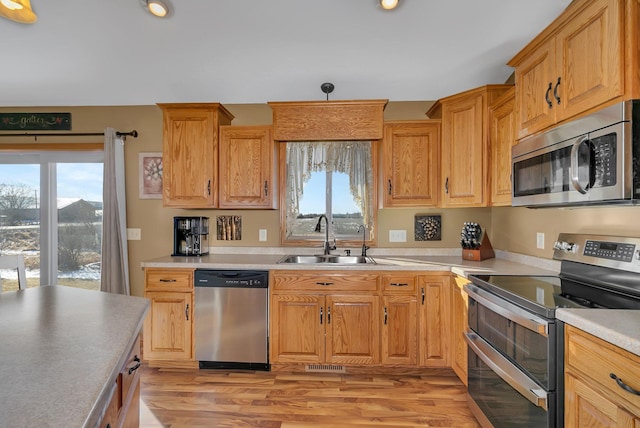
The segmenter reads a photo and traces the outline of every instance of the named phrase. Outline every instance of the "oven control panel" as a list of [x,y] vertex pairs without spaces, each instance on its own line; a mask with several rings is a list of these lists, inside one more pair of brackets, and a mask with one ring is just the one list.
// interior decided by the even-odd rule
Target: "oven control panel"
[[626,237],[602,235],[586,234],[560,233],[554,247],[554,260],[571,261],[640,273],[640,237]]
[[587,240],[584,249],[584,255],[626,262],[631,262],[632,260],[635,249],[635,245],[622,243]]

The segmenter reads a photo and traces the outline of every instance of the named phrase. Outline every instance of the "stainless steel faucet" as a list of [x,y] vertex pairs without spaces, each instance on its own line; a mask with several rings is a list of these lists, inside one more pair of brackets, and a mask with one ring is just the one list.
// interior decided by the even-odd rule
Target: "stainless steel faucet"
[[324,251],[324,255],[329,255],[331,251],[336,249],[335,238],[332,246],[329,242],[329,223],[328,218],[323,213],[319,218],[318,222],[315,227],[315,232],[321,232],[321,224],[323,217],[325,221],[325,232]]

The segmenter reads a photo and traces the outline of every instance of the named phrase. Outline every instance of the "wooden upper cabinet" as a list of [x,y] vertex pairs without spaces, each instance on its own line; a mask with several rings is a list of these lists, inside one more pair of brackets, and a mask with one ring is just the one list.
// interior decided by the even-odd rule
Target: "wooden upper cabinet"
[[231,124],[233,117],[221,104],[215,103],[198,104],[190,103],[180,104],[157,104],[163,111],[163,205],[167,207],[196,208],[209,208],[216,207],[218,202],[218,126]]
[[431,118],[441,118],[442,127],[441,160],[441,207],[459,207],[488,206],[488,129],[488,105],[494,102],[496,98],[509,89],[512,85],[488,85],[445,98],[437,101],[426,115]]
[[277,183],[275,178],[274,153],[275,147],[270,126],[220,126],[219,164],[219,208],[261,208],[270,209],[275,207]]
[[490,206],[510,206],[512,198],[511,172],[512,158],[511,150],[516,141],[516,123],[514,107],[515,103],[515,89],[513,88],[506,92],[491,105],[489,113],[490,133],[490,181],[491,185],[490,202]]
[[553,125],[613,101],[637,97],[638,87],[636,71],[638,63],[637,38],[629,34],[637,34],[639,16],[637,0],[576,0],[543,32],[508,63],[515,68],[518,139],[543,130]]
[[438,190],[440,155],[440,120],[428,120],[426,121],[386,122],[384,128],[384,137],[382,147],[383,174],[381,187],[383,194],[383,207],[430,206],[438,206]]

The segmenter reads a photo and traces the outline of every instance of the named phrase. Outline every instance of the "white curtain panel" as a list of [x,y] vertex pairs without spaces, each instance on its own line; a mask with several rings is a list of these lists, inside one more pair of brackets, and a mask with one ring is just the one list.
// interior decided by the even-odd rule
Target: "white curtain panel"
[[350,179],[350,193],[362,211],[365,224],[370,224],[373,216],[373,208],[370,204],[373,180],[371,168],[371,143],[366,141],[327,141],[325,142],[290,142],[286,143],[287,181],[286,209],[287,213],[287,233],[292,230],[293,224],[299,213],[299,203],[302,198],[304,185],[310,178],[312,172],[325,171],[346,173]]
[[124,155],[124,138],[118,137],[114,128],[106,128],[104,133],[105,137],[104,144],[103,212],[102,254],[101,269],[101,291],[130,295],[128,260],[128,250],[126,236],[126,209]]

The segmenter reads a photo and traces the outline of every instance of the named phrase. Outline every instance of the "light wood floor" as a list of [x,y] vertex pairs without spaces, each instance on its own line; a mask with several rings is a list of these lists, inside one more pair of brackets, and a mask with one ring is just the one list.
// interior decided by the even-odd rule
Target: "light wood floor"
[[185,369],[157,369],[143,365],[141,376],[141,428],[172,427],[262,427],[273,428],[324,427],[339,428],[377,426],[386,428],[399,427],[478,427],[477,422],[466,407],[466,388],[450,370],[430,369],[419,375],[380,375],[312,373],[251,372]]

